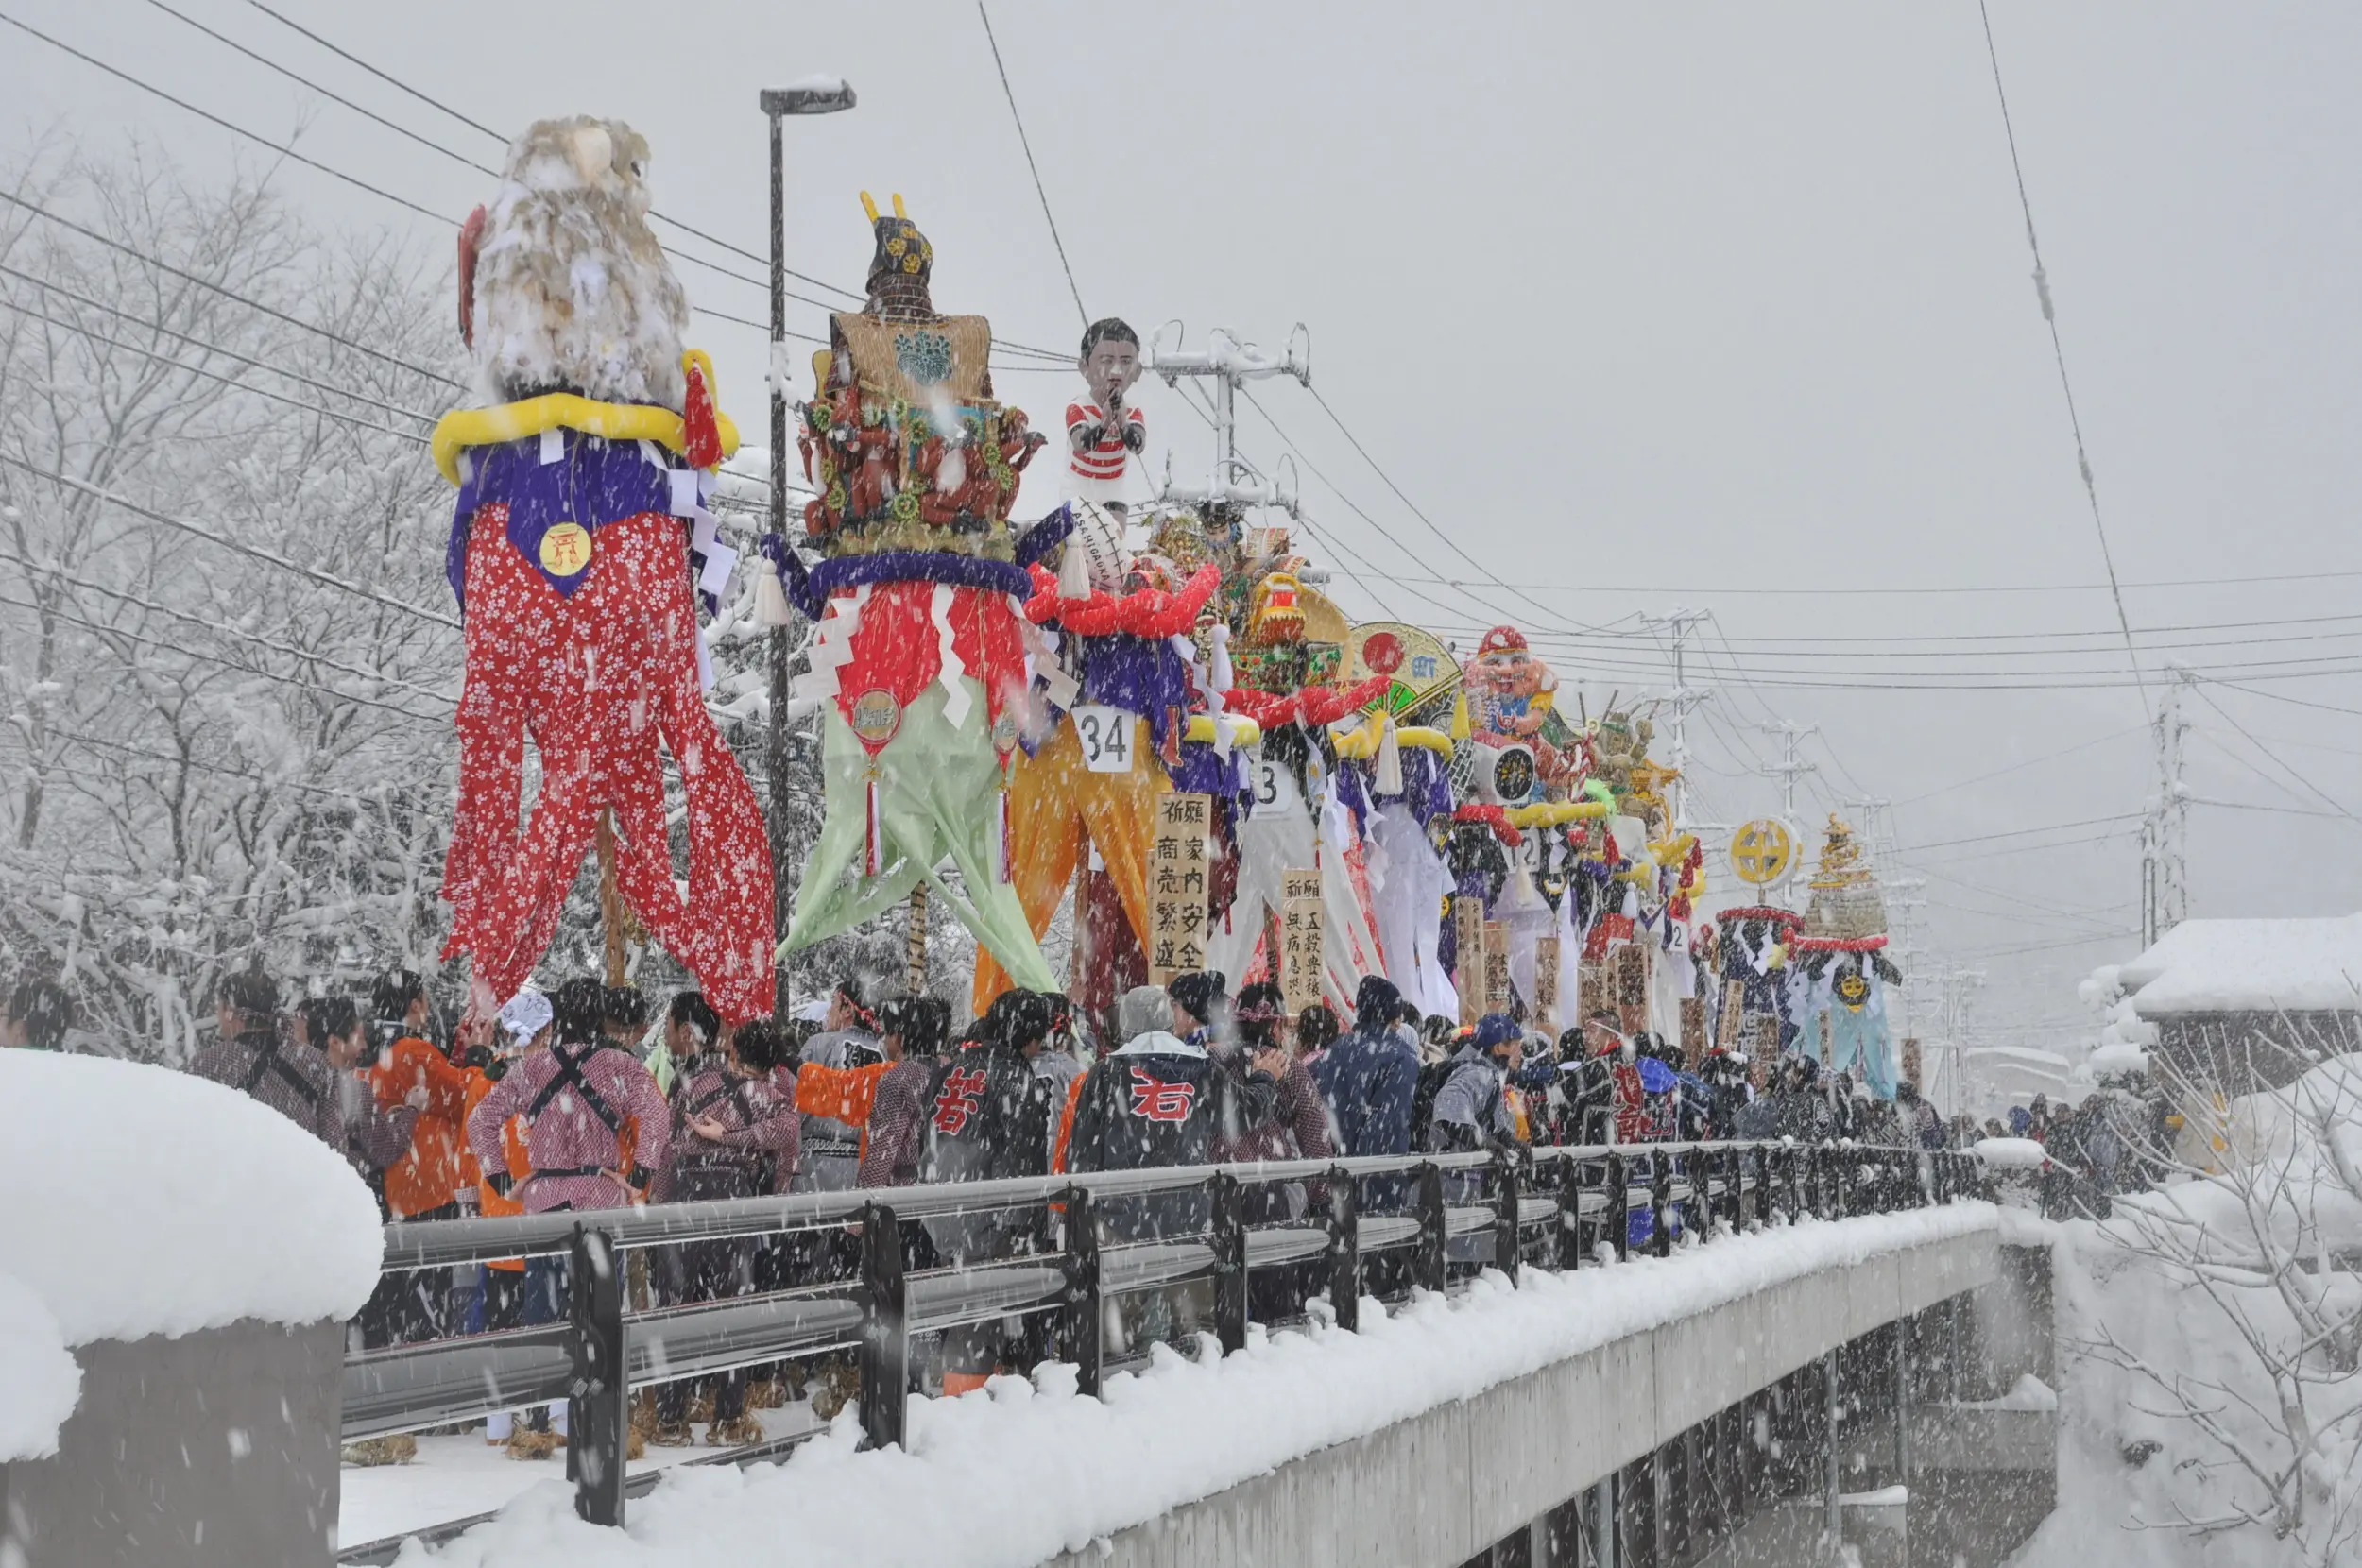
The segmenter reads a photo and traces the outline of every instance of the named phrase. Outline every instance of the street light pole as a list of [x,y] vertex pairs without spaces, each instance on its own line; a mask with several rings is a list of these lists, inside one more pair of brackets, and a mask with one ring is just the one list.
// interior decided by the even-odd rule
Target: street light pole
[[[769,127],[771,260],[768,376],[770,390],[770,531],[784,541],[787,531],[788,439],[783,117],[830,113],[851,109],[857,101],[852,88],[839,78],[813,78],[788,87],[762,90],[758,101]],[[792,915],[788,801],[789,749],[788,714],[792,649],[789,626],[773,626],[768,642],[769,706],[765,747],[769,786],[766,816],[775,888],[774,921],[775,941],[784,938]],[[776,976],[779,1007],[783,1014],[789,1002],[787,970],[782,963]]]

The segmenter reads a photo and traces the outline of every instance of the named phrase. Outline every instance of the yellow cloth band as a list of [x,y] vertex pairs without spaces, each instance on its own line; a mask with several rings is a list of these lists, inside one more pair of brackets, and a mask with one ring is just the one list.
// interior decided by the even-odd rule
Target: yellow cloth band
[[[493,407],[453,411],[440,418],[433,434],[431,450],[438,470],[454,486],[462,483],[458,461],[464,450],[538,435],[551,429],[566,428],[612,440],[653,440],[677,454],[685,447],[682,415],[657,406],[606,403],[569,393],[553,393]],[[724,458],[733,455],[740,445],[738,428],[727,415],[715,415]]]

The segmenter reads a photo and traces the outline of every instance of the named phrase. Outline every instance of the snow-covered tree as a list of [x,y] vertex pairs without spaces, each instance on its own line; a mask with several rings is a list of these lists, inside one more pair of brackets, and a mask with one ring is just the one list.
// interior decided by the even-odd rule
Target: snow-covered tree
[[[2348,1563],[2362,1547],[2362,1058],[2330,1058],[2285,1088],[2225,1101],[2158,1056],[2150,1064],[2183,1114],[2212,1120],[2190,1144],[2218,1151],[2222,1170],[2210,1174],[2184,1164],[2157,1190],[2117,1201],[2108,1222],[2068,1227],[2060,1323],[2073,1409],[2085,1426],[2083,1453],[2099,1470],[2086,1481],[2130,1491],[2125,1525],[2179,1537],[2148,1560],[2194,1563]],[[2277,1048],[2258,1038],[2255,1054],[2268,1059]],[[2062,1465],[2062,1499],[2077,1460]]]

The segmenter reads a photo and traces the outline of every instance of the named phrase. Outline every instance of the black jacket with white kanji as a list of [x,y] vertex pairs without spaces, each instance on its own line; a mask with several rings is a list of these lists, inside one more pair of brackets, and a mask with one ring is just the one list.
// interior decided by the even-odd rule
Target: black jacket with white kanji
[[[936,1065],[920,1111],[925,1118],[919,1139],[916,1180],[921,1183],[974,1182],[1047,1174],[1053,1089],[1021,1053],[987,1046],[973,1046],[948,1052]],[[950,1261],[974,1260],[1004,1253],[1018,1211],[928,1219],[929,1234]]]
[[[1262,1072],[1235,1073],[1198,1046],[1159,1031],[1141,1035],[1089,1069],[1076,1102],[1068,1166],[1079,1173],[1214,1164],[1220,1150],[1274,1116],[1276,1085]],[[1201,1187],[1173,1193],[1107,1200],[1096,1206],[1104,1239],[1139,1240],[1202,1234],[1210,1224],[1209,1198]]]

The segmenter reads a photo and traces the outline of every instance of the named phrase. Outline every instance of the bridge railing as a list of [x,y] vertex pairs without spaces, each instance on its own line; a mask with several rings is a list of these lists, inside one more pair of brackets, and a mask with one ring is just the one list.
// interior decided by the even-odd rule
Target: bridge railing
[[[1686,1232],[1703,1238],[1810,1216],[1827,1219],[1946,1202],[1977,1188],[1977,1163],[1965,1153],[1786,1140],[1566,1147],[1156,1168],[388,1225],[384,1270],[399,1272],[528,1257],[564,1257],[571,1289],[564,1322],[356,1352],[345,1362],[343,1435],[348,1440],[440,1426],[563,1399],[569,1402],[569,1468],[583,1519],[620,1525],[625,1510],[628,1398],[632,1389],[830,1353],[855,1353],[864,1442],[876,1447],[903,1440],[912,1338],[999,1318],[1037,1318],[1048,1353],[1077,1367],[1080,1392],[1097,1395],[1105,1371],[1102,1306],[1108,1298],[1210,1279],[1216,1337],[1224,1355],[1246,1344],[1250,1280],[1257,1271],[1299,1267],[1323,1285],[1335,1323],[1355,1330],[1366,1262],[1391,1256],[1390,1277],[1430,1291],[1477,1268],[1572,1270],[1638,1252],[1666,1255]],[[632,1249],[830,1231],[858,1236],[858,1273],[758,1295],[637,1311],[626,1309],[625,1256]],[[1027,1216],[1016,1254],[947,1267],[906,1269],[903,1228],[932,1219],[1012,1210]],[[1120,1242],[1102,1235],[1110,1202],[1195,1191],[1207,1199],[1202,1231]],[[1284,1184],[1325,1185],[1326,1202],[1301,1219],[1251,1221],[1248,1194]]]

